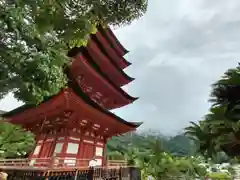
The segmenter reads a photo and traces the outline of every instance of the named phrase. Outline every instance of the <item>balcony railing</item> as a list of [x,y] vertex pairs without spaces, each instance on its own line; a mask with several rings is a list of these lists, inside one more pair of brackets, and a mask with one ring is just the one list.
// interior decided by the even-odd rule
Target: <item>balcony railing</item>
[[128,167],[125,161],[111,160],[107,162],[106,166],[90,168],[88,166],[89,159],[80,159],[64,158],[59,158],[52,163],[51,159],[45,158],[47,159],[4,159],[0,160],[0,171],[8,174],[7,180],[103,180],[101,179],[108,180],[129,180],[133,179],[138,180],[140,176],[140,170],[134,167]]
[[90,168],[86,169],[68,170],[46,170],[48,171],[42,170],[34,170],[36,169],[28,170],[24,169],[20,170],[5,170],[4,172],[8,174],[7,180],[104,180],[140,180],[140,173],[139,169],[135,168],[123,167],[119,167],[121,168]]
[[[71,169],[75,168],[80,169],[84,169],[88,168],[88,166],[90,159],[84,159],[64,158],[53,158],[55,159],[49,158],[39,158],[35,159],[4,159],[0,160],[0,169]],[[108,168],[115,167],[126,167],[127,165],[126,161],[118,160],[108,160],[106,166],[104,167],[110,167]]]

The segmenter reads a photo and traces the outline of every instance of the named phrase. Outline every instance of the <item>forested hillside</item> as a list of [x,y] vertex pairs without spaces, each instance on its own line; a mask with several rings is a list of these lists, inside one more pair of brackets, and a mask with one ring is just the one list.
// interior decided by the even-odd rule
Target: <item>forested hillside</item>
[[108,152],[123,150],[125,150],[129,148],[137,148],[144,151],[144,149],[146,149],[149,142],[155,139],[160,139],[161,143],[161,149],[174,155],[183,156],[194,155],[196,150],[196,147],[193,142],[183,135],[177,135],[173,137],[164,137],[166,136],[160,134],[156,135],[147,134],[139,133],[129,133],[131,134],[126,134],[122,136],[117,137],[113,137],[108,143],[107,148]]

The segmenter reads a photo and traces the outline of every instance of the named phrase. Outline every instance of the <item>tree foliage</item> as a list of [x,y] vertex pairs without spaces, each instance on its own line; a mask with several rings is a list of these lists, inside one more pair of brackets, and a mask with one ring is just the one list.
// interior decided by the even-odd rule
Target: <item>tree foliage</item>
[[[219,153],[212,159],[205,159],[198,154],[193,155],[191,154],[182,154],[178,152],[182,152],[181,145],[184,146],[188,143],[183,143],[186,141],[192,142],[192,140],[198,140],[194,138],[195,133],[194,129],[190,127],[189,130],[189,135],[193,133],[190,141],[185,135],[179,135],[172,137],[167,137],[160,135],[144,134],[140,133],[128,134],[114,138],[108,142],[108,155],[109,159],[114,160],[126,160],[130,166],[136,166],[140,168],[142,177],[143,180],[148,179],[150,175],[155,179],[206,179],[206,177],[212,177],[216,179],[220,179],[222,177],[231,177],[231,175],[234,175],[235,171],[232,167],[232,164],[228,166],[224,165],[224,167],[219,165],[220,163],[225,162],[229,162],[226,156],[223,152]],[[192,124],[198,131],[202,127],[195,123]],[[190,142],[191,146],[186,147],[190,149],[195,149],[195,145]],[[173,146],[173,149],[168,147]],[[201,138],[204,140],[205,136]]]
[[193,178],[203,176],[206,174],[206,168],[200,165],[200,161],[196,158],[186,156],[184,157],[175,156],[169,153],[164,152],[161,144],[161,140],[157,138],[148,141],[148,149],[141,149],[137,147],[129,146],[125,151],[120,153],[124,154],[124,159],[128,161],[128,165],[140,167],[142,174],[142,179],[147,179],[148,176],[152,176],[155,179],[159,179],[159,180],[163,179],[181,177],[188,177]]
[[240,97],[239,93],[240,89],[240,65],[234,69],[229,69],[220,80],[213,84],[210,102],[213,103],[210,111],[198,125],[193,122],[190,127],[186,128],[186,134],[190,137],[194,139],[199,145],[199,151],[204,154],[208,156],[215,156],[217,152],[224,151],[229,155],[234,156],[240,153],[240,151],[232,152],[239,148],[240,142],[240,105]]
[[19,126],[14,125],[10,123],[4,122],[6,121],[1,120],[0,125],[0,158],[13,158],[20,157],[24,156],[31,151],[34,146],[35,143],[34,136],[33,134],[25,130]]
[[115,137],[113,137],[109,142],[108,140],[107,149],[109,155],[117,151],[120,152],[125,152],[127,151],[129,146],[136,148],[140,150],[140,152],[147,152],[151,149],[149,145],[149,142],[158,139],[161,141],[161,149],[162,149],[166,152],[170,153],[177,156],[189,156],[194,155],[196,151],[196,147],[195,145],[190,139],[183,135],[178,135],[171,137],[166,137],[162,135],[161,134],[157,135],[138,133],[134,133],[130,135],[126,134],[121,136]]
[[212,90],[210,102],[211,102],[215,103],[212,105],[226,105],[231,106],[239,102],[240,100],[239,89],[240,91],[240,66],[238,66],[234,69],[230,69],[225,72],[223,77],[215,83],[213,85],[213,90]]
[[4,0],[0,0],[0,88],[0,98],[4,97],[8,92],[13,92],[16,98],[27,103],[39,103],[46,97],[57,94],[66,84],[67,80],[64,71],[64,67],[70,63],[65,53],[72,47],[85,45],[90,34],[95,32],[98,24],[119,26],[127,24],[140,17],[145,13],[147,6],[147,0],[127,1],[128,0],[116,1],[112,1],[104,0],[100,1],[90,0],[83,0],[79,1],[73,0],[18,0],[14,1]]

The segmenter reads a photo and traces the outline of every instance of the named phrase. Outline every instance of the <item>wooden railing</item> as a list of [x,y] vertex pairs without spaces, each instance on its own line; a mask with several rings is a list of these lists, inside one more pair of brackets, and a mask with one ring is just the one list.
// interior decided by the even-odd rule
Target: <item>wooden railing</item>
[[8,176],[7,180],[55,180],[59,179],[64,180],[103,180],[101,179],[108,180],[140,180],[140,170],[137,168],[122,167],[116,168],[107,168],[101,167],[103,168],[89,168],[85,169],[65,170],[35,170],[37,169],[28,170],[24,169],[20,170],[9,170],[9,169],[4,171]]
[[[83,168],[87,168],[89,163],[90,159],[83,159],[63,158],[57,158],[53,159],[47,158],[41,158],[37,159],[4,159],[0,160],[0,169],[6,168],[9,169],[33,169],[31,168],[38,169],[50,169],[48,168],[55,169],[62,169]],[[113,167],[126,167],[127,165],[126,161],[122,160],[109,160],[105,166],[110,168]]]

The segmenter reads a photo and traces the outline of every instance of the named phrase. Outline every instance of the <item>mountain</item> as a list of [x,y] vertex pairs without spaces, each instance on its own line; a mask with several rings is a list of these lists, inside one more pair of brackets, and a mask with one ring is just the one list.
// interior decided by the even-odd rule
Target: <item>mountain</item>
[[183,135],[179,135],[172,137],[167,137],[163,135],[160,133],[156,134],[156,133],[152,134],[151,132],[150,134],[144,133],[129,133],[121,136],[115,137],[114,137],[108,142],[107,147],[108,152],[114,151],[125,150],[129,148],[130,147],[137,148],[144,151],[147,147],[150,141],[152,141],[158,139],[161,141],[161,148],[166,152],[168,152],[177,156],[190,156],[194,154],[195,154],[196,148],[196,147],[193,142]]

